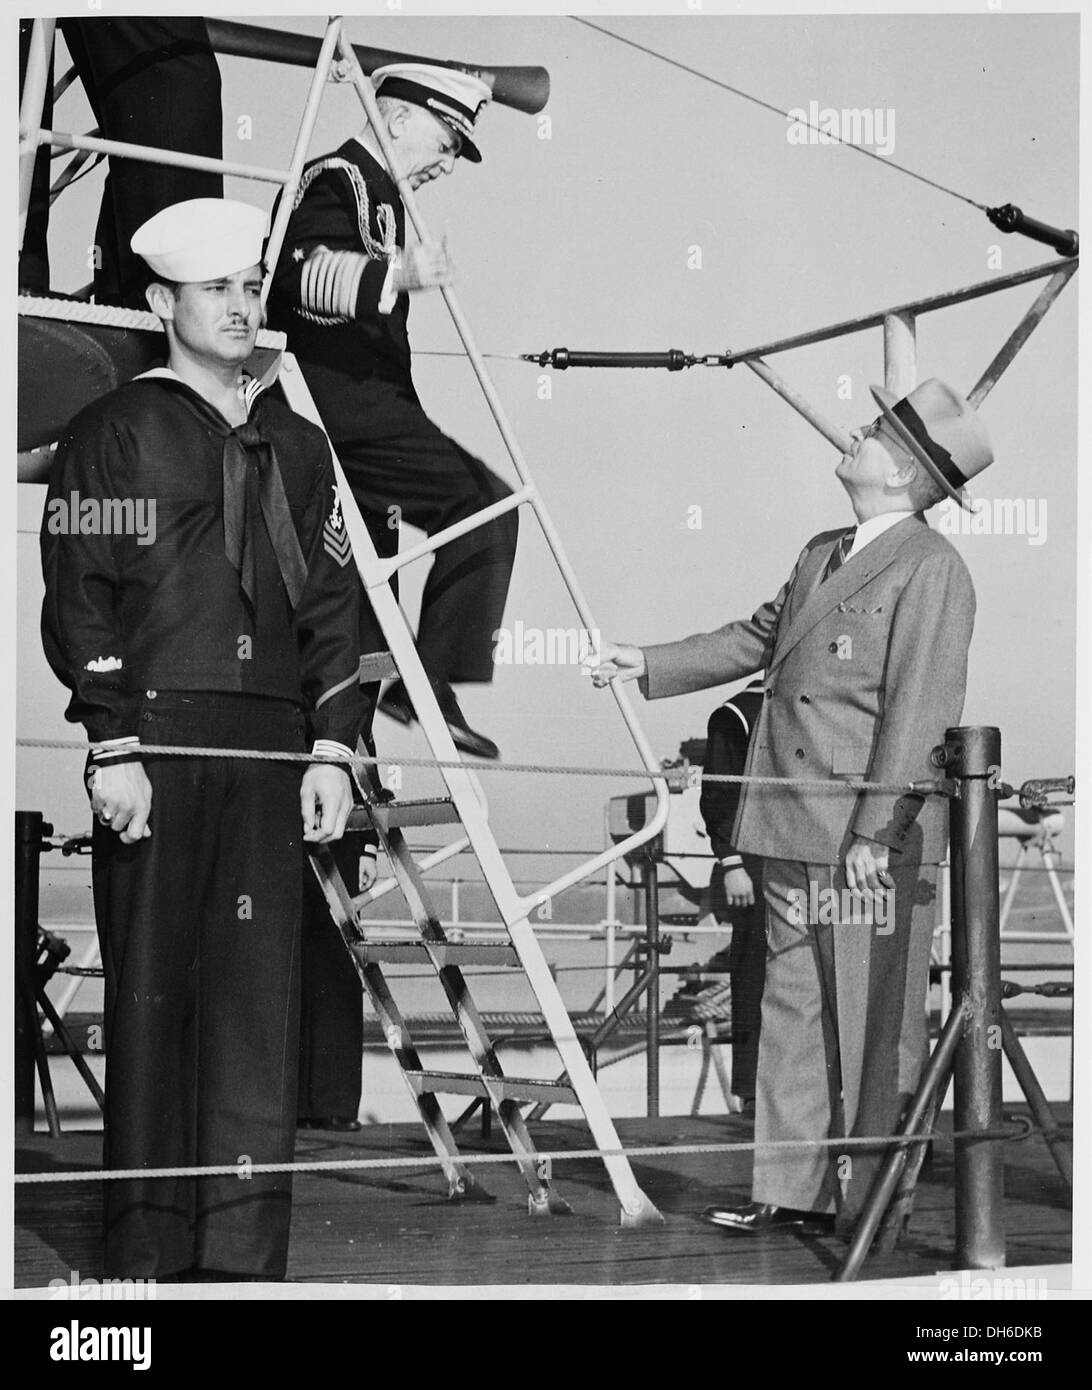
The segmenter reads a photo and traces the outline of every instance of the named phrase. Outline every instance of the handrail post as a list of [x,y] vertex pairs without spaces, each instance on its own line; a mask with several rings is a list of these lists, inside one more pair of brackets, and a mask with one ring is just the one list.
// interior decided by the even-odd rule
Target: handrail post
[[46,92],[50,79],[50,60],[56,22],[52,19],[36,19],[33,23],[20,107],[19,206],[19,247],[21,251],[29,208]]
[[900,397],[909,393],[916,384],[916,318],[911,312],[893,312],[885,315],[883,329],[884,337],[885,385],[887,390]]
[[324,88],[329,76],[341,30],[341,20],[335,17],[329,21],[312,78],[303,114],[291,157],[288,175],[266,247],[265,257],[267,273],[262,289],[262,303],[264,307],[268,299],[296,194],[306,163],[309,146],[316,124]]
[[997,1135],[1002,1122],[1002,1069],[1003,1041],[1001,1012],[997,800],[995,787],[1000,768],[1001,740],[998,728],[967,726],[946,730],[945,766],[958,783],[958,794],[950,801],[953,996],[964,1006],[965,1026],[954,1069],[954,1129],[966,1135],[955,1144],[955,1212],[957,1268],[998,1268],[1005,1264],[1003,1144],[1001,1138],[976,1138],[975,1131]]
[[642,848],[641,873],[644,891],[645,917],[646,970],[648,979],[646,994],[646,1113],[649,1118],[659,1118],[660,1092],[659,1048],[660,1044],[659,953],[660,944],[659,931],[658,876],[656,847],[659,841],[658,837]]

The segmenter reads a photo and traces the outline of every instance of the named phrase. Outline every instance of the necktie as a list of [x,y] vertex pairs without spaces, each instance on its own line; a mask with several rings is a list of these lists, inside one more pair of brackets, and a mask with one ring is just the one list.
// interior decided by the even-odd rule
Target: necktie
[[856,535],[856,529],[855,525],[843,534],[836,545],[829,559],[823,575],[823,582],[842,567],[848,557]]
[[307,576],[306,565],[291,516],[281,475],[272,446],[264,440],[255,426],[248,422],[231,430],[225,439],[223,454],[224,526],[226,557],[239,574],[242,591],[253,607],[256,603],[257,565],[255,546],[255,528],[263,518],[292,609],[296,608],[303,591]]

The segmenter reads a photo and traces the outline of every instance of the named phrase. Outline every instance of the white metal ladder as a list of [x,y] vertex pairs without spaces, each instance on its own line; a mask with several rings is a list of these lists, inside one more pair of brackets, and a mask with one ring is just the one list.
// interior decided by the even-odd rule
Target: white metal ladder
[[[667,818],[669,788],[623,689],[615,684],[611,691],[656,795],[656,811],[643,828],[524,898],[518,893],[496,842],[473,772],[462,763],[417,652],[412,633],[390,585],[398,569],[518,506],[533,510],[585,631],[598,630],[451,288],[441,290],[522,486],[509,497],[386,560],[377,554],[335,453],[334,461],[344,517],[359,572],[393,660],[436,760],[447,789],[450,809],[441,818],[459,821],[464,834],[416,866],[408,853],[398,820],[413,812],[383,806],[370,791],[363,792],[364,814],[376,827],[420,931],[421,951],[436,969],[478,1067],[478,1076],[451,1076],[424,1069],[379,969],[379,957],[395,949],[361,941],[357,909],[326,851],[314,858],[333,916],[377,1011],[455,1194],[474,1195],[481,1192],[461,1162],[435,1096],[446,1091],[489,1098],[529,1186],[532,1213],[568,1210],[550,1189],[545,1167],[537,1160],[519,1110],[520,1100],[573,1100],[582,1109],[620,1203],[622,1225],[630,1228],[663,1220],[638,1185],[528,917],[532,910],[659,834]],[[419,873],[468,846],[474,851],[510,942],[499,952],[518,961],[537,1000],[564,1072],[557,1082],[520,1082],[504,1076],[458,968],[484,949],[447,942]],[[376,107],[374,92],[342,30],[340,17],[328,22],[289,168],[282,171],[204,159],[101,139],[40,129],[53,21],[36,21],[20,113],[20,236],[25,224],[35,154],[40,144],[201,168],[278,184],[284,189],[267,248],[268,291],[307,156],[324,85],[329,77],[353,82],[419,238],[428,238],[408,182],[400,176]],[[268,380],[279,366],[279,381],[291,408],[324,427],[294,357],[284,350],[263,374]],[[60,319],[87,306],[21,300],[20,313],[44,312]],[[126,325],[159,329],[154,316],[116,311]],[[277,351],[284,342],[279,334],[263,334],[258,342]],[[111,310],[100,309],[95,322],[109,325]]]

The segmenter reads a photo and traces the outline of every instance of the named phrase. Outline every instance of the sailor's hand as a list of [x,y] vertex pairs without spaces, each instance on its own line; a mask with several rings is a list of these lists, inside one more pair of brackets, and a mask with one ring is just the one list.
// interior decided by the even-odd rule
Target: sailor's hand
[[418,242],[406,248],[401,254],[400,262],[392,272],[390,284],[395,293],[412,292],[449,285],[454,282],[456,275],[455,267],[449,252],[446,236],[439,243],[429,242]]
[[152,801],[152,787],[141,762],[134,761],[92,768],[88,778],[88,786],[92,810],[99,822],[119,834],[123,844],[133,844],[153,833],[148,825]]
[[888,869],[889,847],[881,843],[857,835],[847,850],[845,858],[846,886],[852,891],[880,894],[895,887],[895,882]]
[[753,907],[755,899],[753,883],[747,871],[741,865],[724,870],[724,895],[730,907]]
[[304,841],[323,844],[342,838],[352,805],[352,792],[349,777],[344,769],[330,764],[314,764],[309,766],[302,779],[300,794]]
[[594,685],[601,688],[616,677],[624,681],[636,679],[645,674],[645,662],[643,652],[639,647],[600,641],[580,660],[583,673],[590,676]]

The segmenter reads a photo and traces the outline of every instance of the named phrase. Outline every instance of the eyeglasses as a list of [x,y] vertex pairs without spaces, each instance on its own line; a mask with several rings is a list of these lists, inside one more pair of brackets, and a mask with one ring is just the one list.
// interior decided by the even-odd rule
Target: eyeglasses
[[869,425],[861,431],[861,442],[885,433],[888,439],[895,443],[902,443],[895,433],[886,417],[880,416]]

